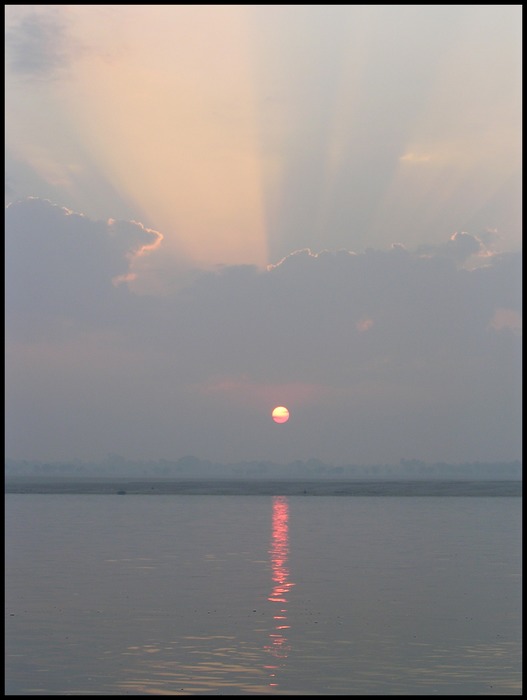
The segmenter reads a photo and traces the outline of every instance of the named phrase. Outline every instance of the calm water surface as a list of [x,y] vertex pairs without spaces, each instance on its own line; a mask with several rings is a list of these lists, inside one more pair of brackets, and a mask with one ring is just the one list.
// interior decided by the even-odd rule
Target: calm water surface
[[478,694],[521,695],[521,499],[512,497],[385,497],[29,495],[6,495],[6,575],[5,694],[221,695],[290,694]]

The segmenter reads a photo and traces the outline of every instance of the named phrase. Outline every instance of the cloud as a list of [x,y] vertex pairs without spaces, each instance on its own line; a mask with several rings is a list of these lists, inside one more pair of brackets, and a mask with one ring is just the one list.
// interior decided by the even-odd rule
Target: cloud
[[373,325],[373,320],[370,318],[361,318],[356,324],[356,328],[362,333],[368,331]]
[[[470,269],[459,263],[481,252],[483,243],[469,234],[457,234],[440,246],[410,251],[397,244],[385,251],[295,251],[267,270],[246,264],[186,272],[186,283],[165,296],[134,294],[130,283],[115,284],[116,278],[144,272],[134,261],[150,258],[149,249],[162,256],[161,235],[134,222],[97,222],[45,201],[30,199],[6,208],[6,315],[8,407],[8,453],[26,459],[31,445],[36,459],[53,449],[55,428],[65,421],[72,428],[60,433],[61,457],[82,457],[88,449],[149,457],[193,455],[217,461],[266,458],[277,461],[315,457],[328,461],[392,462],[407,456],[443,461],[517,459],[520,451],[521,255],[514,253],[489,255],[484,264]],[[274,403],[290,407],[289,442],[275,443],[259,423]]]
[[24,16],[15,24],[9,27],[6,32],[6,39],[7,61],[12,71],[20,77],[37,80],[52,79],[62,72],[69,63],[73,54],[72,47],[68,37],[66,25],[56,12],[47,12],[43,14],[39,12],[32,12]]
[[520,335],[522,334],[522,317],[518,312],[512,309],[502,308],[498,308],[492,318],[488,327],[496,331],[500,331],[507,330]]
[[[416,383],[427,379],[427,367],[441,362],[446,371],[451,362],[453,372],[470,363],[482,350],[485,330],[497,307],[511,300],[506,275],[514,269],[503,262],[500,289],[493,280],[497,267],[473,273],[457,266],[461,256],[456,246],[463,247],[463,255],[474,249],[473,238],[450,242],[425,256],[395,248],[389,251],[369,251],[358,255],[343,251],[315,253],[298,250],[264,273],[250,268],[227,268],[219,272],[206,274],[186,293],[184,305],[177,299],[174,306],[175,319],[187,319],[185,336],[178,341],[179,353],[192,353],[201,373],[209,366],[229,375],[241,372],[264,381],[314,381],[335,386],[352,385],[367,376],[391,381],[398,376],[406,382]],[[485,293],[485,284],[492,284],[492,289]]]
[[39,326],[46,328],[41,319],[67,319],[78,327],[87,323],[91,327],[116,322],[126,302],[129,289],[114,290],[121,280],[132,279],[137,258],[145,255],[161,243],[162,235],[135,222],[117,221],[96,221],[45,200],[29,198],[7,205],[5,218],[6,230],[5,252],[6,256],[6,312],[19,318],[40,319]]
[[477,236],[464,232],[454,232],[446,243],[431,245],[422,245],[417,248],[418,254],[426,256],[428,255],[434,257],[440,256],[449,258],[454,261],[460,266],[465,266],[469,260],[479,257],[483,259],[494,254],[490,244],[490,234],[487,233]]

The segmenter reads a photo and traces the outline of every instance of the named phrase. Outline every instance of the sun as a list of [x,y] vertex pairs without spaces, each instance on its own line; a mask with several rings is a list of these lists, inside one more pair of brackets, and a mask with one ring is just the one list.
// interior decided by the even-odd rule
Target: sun
[[272,414],[272,418],[274,422],[279,424],[284,423],[288,421],[290,416],[289,411],[286,407],[282,406],[278,406],[273,409]]

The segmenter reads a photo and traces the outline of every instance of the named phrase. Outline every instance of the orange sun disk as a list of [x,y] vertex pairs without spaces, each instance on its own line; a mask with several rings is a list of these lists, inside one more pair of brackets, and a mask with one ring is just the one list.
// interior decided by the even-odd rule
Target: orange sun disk
[[289,419],[289,412],[287,408],[283,406],[278,406],[273,409],[272,414],[272,418],[274,422],[279,423],[286,423]]

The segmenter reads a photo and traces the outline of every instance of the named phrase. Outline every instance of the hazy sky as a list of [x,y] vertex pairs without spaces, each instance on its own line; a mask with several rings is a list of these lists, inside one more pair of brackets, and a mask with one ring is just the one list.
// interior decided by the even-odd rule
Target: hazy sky
[[[103,459],[110,451],[134,459],[178,458],[190,454],[215,461],[320,459],[334,464],[390,462],[405,458],[447,462],[507,460],[521,458],[521,5],[252,5],[6,5],[6,455],[16,459]],[[292,418],[281,426],[271,422],[271,409],[280,404],[288,407]]]

